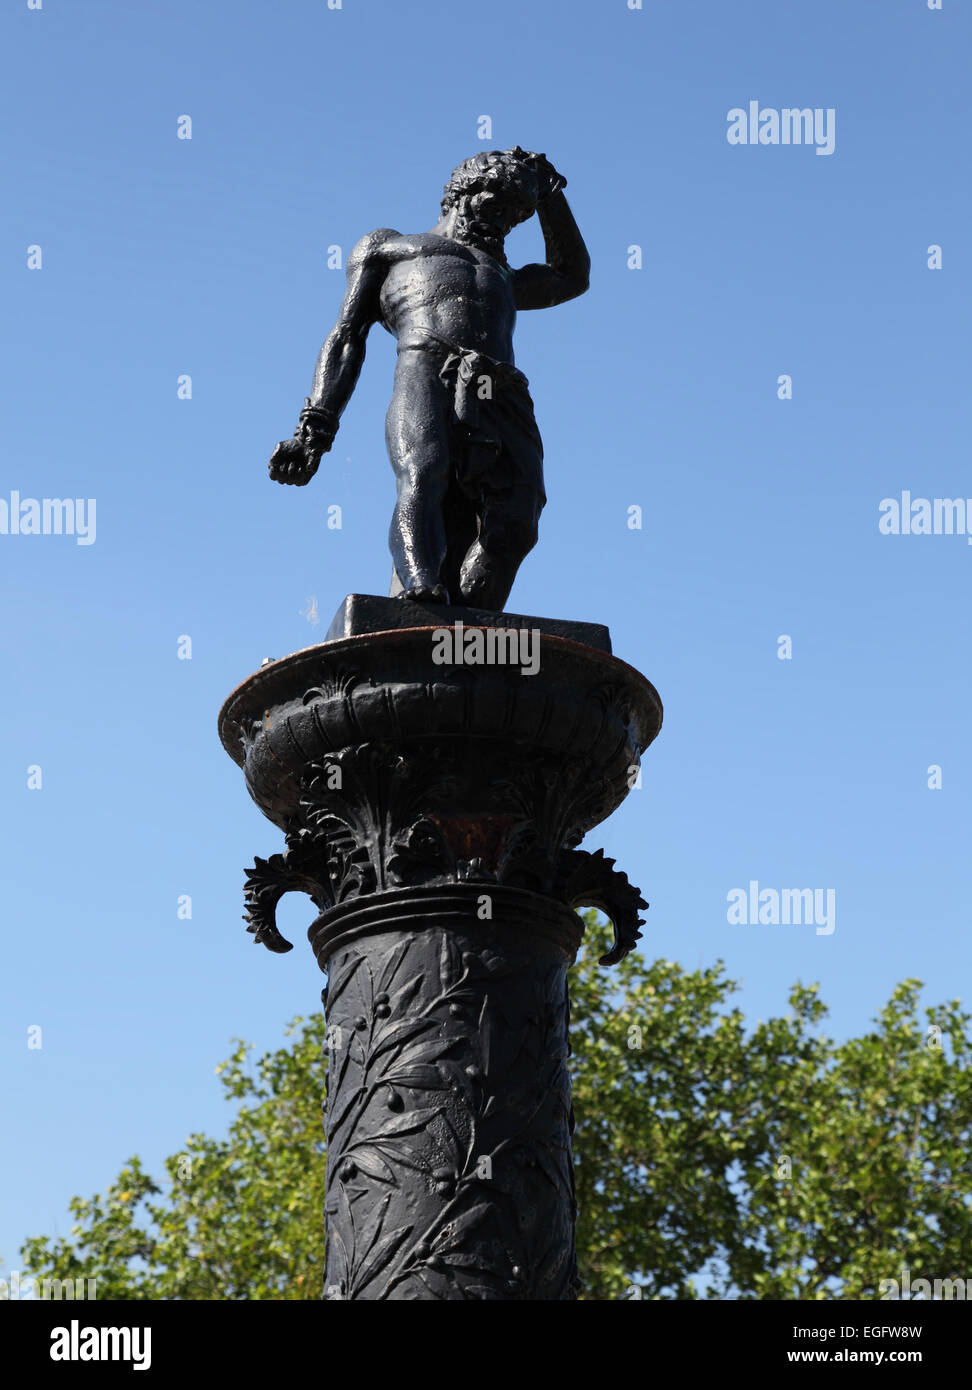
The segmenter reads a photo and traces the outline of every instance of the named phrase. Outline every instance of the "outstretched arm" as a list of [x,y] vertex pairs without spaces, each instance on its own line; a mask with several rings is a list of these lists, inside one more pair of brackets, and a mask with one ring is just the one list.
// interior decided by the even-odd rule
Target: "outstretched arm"
[[558,189],[538,204],[537,214],[545,240],[546,264],[530,264],[514,271],[513,282],[516,309],[520,310],[544,308],[565,302],[582,294],[589,288],[590,256],[562,190]]
[[281,483],[306,484],[316,471],[322,454],[331,448],[341,415],[353,392],[364,360],[367,333],[380,316],[379,297],[387,266],[383,251],[387,237],[395,234],[389,229],[380,229],[363,238],[356,244],[348,258],[346,291],[336,324],[321,348],[316,365],[312,387],[293,438],[278,445],[270,461],[270,477]]

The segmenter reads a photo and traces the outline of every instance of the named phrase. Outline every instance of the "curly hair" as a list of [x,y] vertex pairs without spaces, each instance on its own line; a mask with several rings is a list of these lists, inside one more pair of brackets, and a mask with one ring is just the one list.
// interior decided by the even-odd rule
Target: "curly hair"
[[530,164],[523,159],[520,150],[494,151],[482,152],[464,161],[454,169],[444,188],[441,204],[442,212],[446,213],[463,199],[474,193],[487,190],[501,191],[507,194],[512,204],[519,204],[526,216],[533,210],[540,192],[537,176]]

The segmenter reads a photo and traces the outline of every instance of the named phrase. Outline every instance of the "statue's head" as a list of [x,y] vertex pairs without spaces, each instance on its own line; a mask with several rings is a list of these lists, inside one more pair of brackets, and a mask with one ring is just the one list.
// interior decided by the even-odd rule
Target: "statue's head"
[[509,151],[484,151],[461,163],[452,173],[445,187],[441,205],[444,215],[457,208],[467,223],[478,228],[492,237],[503,237],[516,225],[527,220],[535,210],[541,190],[535,168],[523,151],[517,148]]

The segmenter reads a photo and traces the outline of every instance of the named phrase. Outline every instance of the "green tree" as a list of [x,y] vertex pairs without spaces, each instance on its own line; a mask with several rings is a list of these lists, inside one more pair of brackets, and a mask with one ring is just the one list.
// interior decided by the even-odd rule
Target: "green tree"
[[[827,1299],[879,1297],[884,1279],[897,1279],[902,1265],[927,1277],[965,1278],[972,1233],[972,1018],[953,1001],[919,1015],[917,980],[901,984],[868,1033],[838,1045],[819,1031],[826,1011],[814,987],[793,988],[789,1013],[747,1030],[743,1015],[728,1002],[736,987],[719,966],[695,972],[633,955],[611,972],[596,966],[608,934],[590,915],[586,949],[572,975],[572,1069],[577,1120],[578,1254],[587,1297]],[[167,1178],[157,1182],[133,1158],[103,1195],[71,1201],[75,1224],[68,1239],[30,1238],[22,1250],[23,1265],[36,1277],[97,1277],[99,1299],[300,1299],[320,1297],[324,1151],[321,1118],[323,1019],[294,1020],[291,1045],[252,1062],[242,1041],[219,1070],[228,1097],[239,1105],[226,1139],[195,1134],[166,1162]]]

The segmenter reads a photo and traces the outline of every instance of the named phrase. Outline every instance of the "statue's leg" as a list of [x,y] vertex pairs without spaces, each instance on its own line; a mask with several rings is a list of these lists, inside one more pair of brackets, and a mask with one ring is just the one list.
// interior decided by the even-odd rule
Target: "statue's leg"
[[464,602],[460,575],[462,566],[470,546],[475,542],[479,531],[479,512],[476,502],[463,491],[453,478],[446,495],[444,511],[447,541],[447,549],[442,575],[453,604],[460,605]]
[[507,600],[520,564],[537,542],[539,516],[544,500],[534,488],[521,484],[499,494],[488,495],[484,498],[479,536],[469,549],[461,568],[460,581],[463,599],[468,605],[501,612]]
[[441,578],[447,543],[443,509],[449,478],[449,450],[448,425],[451,402],[446,386],[438,379],[438,364],[435,356],[424,351],[407,349],[398,355],[392,400],[386,418],[386,444],[397,482],[397,500],[389,535],[390,552],[406,598],[447,602],[449,596]]

